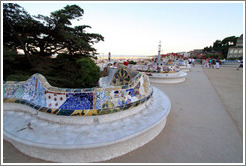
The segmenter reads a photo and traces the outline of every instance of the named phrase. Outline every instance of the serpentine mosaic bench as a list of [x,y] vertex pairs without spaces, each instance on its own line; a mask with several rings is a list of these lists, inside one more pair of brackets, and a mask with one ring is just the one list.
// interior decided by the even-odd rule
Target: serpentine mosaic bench
[[129,67],[133,70],[144,72],[160,73],[175,73],[180,71],[179,66],[173,65],[158,65],[160,66],[154,65],[130,65]]
[[129,67],[133,70],[135,70],[148,73],[149,79],[150,77],[150,82],[161,83],[177,83],[184,82],[186,79],[187,73],[183,72],[185,71],[180,71],[180,70],[179,66],[175,65],[153,66],[155,65],[133,65]]
[[150,141],[159,134],[165,125],[167,116],[171,107],[170,101],[164,93],[151,87],[148,77],[144,73],[134,72],[123,66],[119,66],[115,72],[110,83],[110,87],[82,89],[69,89],[59,88],[51,86],[41,74],[34,74],[31,78],[26,81],[18,82],[4,82],[3,87],[3,132],[4,138],[10,142],[18,149],[22,152],[30,156],[50,161],[59,162],[92,162],[105,160],[122,155],[139,147]]
[[49,85],[44,76],[40,74],[35,74],[29,79],[25,82],[4,82],[3,88],[4,98],[4,103],[8,102],[19,103],[27,105],[41,112],[44,112],[52,114],[68,116],[82,116],[101,115],[116,112],[134,107],[146,101],[151,97],[152,93],[152,89],[148,82],[148,78],[144,75],[134,72],[130,72],[130,70],[125,68],[122,66],[118,68],[117,73],[116,72],[110,84],[114,87],[104,88],[73,89],[66,89],[53,87]]

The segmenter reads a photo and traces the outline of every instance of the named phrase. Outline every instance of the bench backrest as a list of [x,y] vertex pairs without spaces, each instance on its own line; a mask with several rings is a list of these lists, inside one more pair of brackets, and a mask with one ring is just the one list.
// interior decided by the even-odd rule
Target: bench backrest
[[59,115],[72,116],[82,116],[99,115],[111,113],[120,111],[128,109],[134,107],[147,101],[151,96],[153,92],[152,88],[150,84],[148,76],[143,73],[136,72],[132,72],[128,69],[119,67],[114,76],[111,83],[114,87],[102,88],[72,89],[59,88],[51,86],[47,81],[43,75],[39,74],[35,74],[30,78],[26,81],[22,82],[4,82],[3,87],[3,92],[4,102],[11,102],[24,104],[43,112]]

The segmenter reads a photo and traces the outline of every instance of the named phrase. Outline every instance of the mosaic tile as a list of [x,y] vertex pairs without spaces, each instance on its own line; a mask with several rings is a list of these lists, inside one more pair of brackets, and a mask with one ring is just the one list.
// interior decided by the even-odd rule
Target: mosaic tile
[[73,116],[84,116],[85,114],[85,110],[74,110],[74,112],[70,115]]
[[48,108],[46,107],[42,107],[38,110],[41,112],[46,112]]
[[81,92],[81,89],[75,89],[74,91],[75,93],[80,92]]
[[102,108],[101,101],[101,96],[100,98],[101,94],[100,96],[101,92],[96,92],[96,109],[101,109]]
[[15,94],[16,90],[16,87],[14,86],[10,86],[12,85],[8,86],[10,85],[6,86],[5,85],[3,89],[4,93],[3,97],[8,98],[13,98]]
[[78,110],[93,109],[93,93],[77,93],[79,94],[68,93],[68,97],[66,101],[60,106],[60,109],[69,109]]
[[112,111],[112,113],[115,113],[120,111],[124,108],[122,107],[114,107]]
[[60,108],[63,103],[64,105],[64,103],[67,99],[68,94],[66,93],[60,93],[48,91],[47,90],[44,92],[45,94],[46,106],[50,108]]
[[68,116],[73,115],[71,114],[75,111],[73,110],[69,110],[61,109],[55,114],[58,115]]
[[59,109],[53,109],[49,108],[46,112],[52,114],[57,114],[55,113],[59,112]]
[[135,89],[131,88],[126,90],[127,94],[131,96],[132,97],[136,96],[135,95],[134,90]]
[[23,99],[30,100],[34,97],[36,86],[36,77],[31,77],[24,85],[23,83],[24,88],[23,86],[24,90],[24,95],[22,97]]
[[110,92],[112,91],[102,91],[104,92],[100,92],[101,108],[102,107],[103,109],[103,104],[106,102],[111,100],[111,97]]
[[121,66],[119,66],[113,77],[113,78],[110,84],[116,86],[124,85],[128,85],[128,84],[132,83],[132,78],[137,75],[135,73],[130,71],[127,67]]
[[107,101],[102,104],[102,109],[109,108],[113,108],[114,107],[114,103],[111,101]]
[[37,110],[38,110],[42,107],[38,105],[37,105],[36,104],[33,108]]
[[106,108],[108,109],[104,109],[100,111],[99,115],[110,114],[112,111],[112,109]]
[[47,106],[46,101],[46,97],[45,92],[46,90],[43,86],[39,80],[37,80],[37,85],[36,90],[35,97],[32,102],[35,102],[33,103],[38,104],[42,106]]
[[133,104],[131,103],[127,103],[129,104],[125,104],[123,110],[126,110],[130,108]]
[[127,68],[123,67],[119,67],[118,73],[117,71],[114,76],[115,82],[115,86],[108,88],[98,88],[76,89],[66,89],[54,87],[50,86],[49,84],[43,76],[38,74],[33,76],[25,82],[23,82],[16,84],[18,82],[7,82],[7,84],[4,84],[3,89],[4,102],[14,102],[27,105],[42,112],[46,112],[51,114],[55,114],[63,116],[92,116],[105,114],[117,112],[131,108],[135,107],[144,102],[150,98],[153,92],[153,90],[149,82],[148,77],[144,74],[133,72]]
[[97,109],[89,109],[91,110],[86,110],[85,115],[86,116],[94,116],[98,114],[97,111]]
[[19,85],[16,87],[16,91],[13,97],[16,98],[22,98],[24,93],[24,90],[23,85],[19,84],[21,85]]
[[140,102],[141,104],[145,102],[147,99],[148,98],[144,98],[140,100]]

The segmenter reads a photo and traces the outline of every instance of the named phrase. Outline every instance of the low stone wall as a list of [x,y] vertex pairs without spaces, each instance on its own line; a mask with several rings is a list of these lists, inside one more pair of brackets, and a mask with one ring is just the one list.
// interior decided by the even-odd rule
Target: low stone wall
[[34,74],[31,78],[26,81],[22,82],[4,82],[3,87],[3,91],[4,103],[16,103],[23,104],[42,112],[58,115],[69,116],[90,116],[107,114],[121,111],[129,109],[137,106],[147,101],[151,96],[153,92],[151,85],[150,87],[149,78],[145,74],[131,71],[127,68],[123,66],[120,66],[115,73],[110,84],[112,87],[98,88],[76,89],[67,89],[54,87],[49,84],[45,78],[45,77],[40,74]]

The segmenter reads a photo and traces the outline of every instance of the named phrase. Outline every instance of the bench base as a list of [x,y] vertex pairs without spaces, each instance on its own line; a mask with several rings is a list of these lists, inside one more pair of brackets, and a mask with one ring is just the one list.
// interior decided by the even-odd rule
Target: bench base
[[39,118],[37,114],[31,114],[27,111],[15,109],[11,110],[4,109],[3,116],[3,132],[4,138],[15,146],[20,151],[27,155],[48,161],[72,163],[85,162],[97,162],[106,160],[123,155],[131,151],[144,145],[156,137],[163,129],[166,123],[166,119],[169,113],[171,106],[170,100],[168,98],[162,91],[154,87],[154,93],[150,100],[150,104],[144,106],[146,107],[135,114],[129,114],[129,116],[109,122],[89,124],[85,125],[60,123],[44,120],[46,119]]

